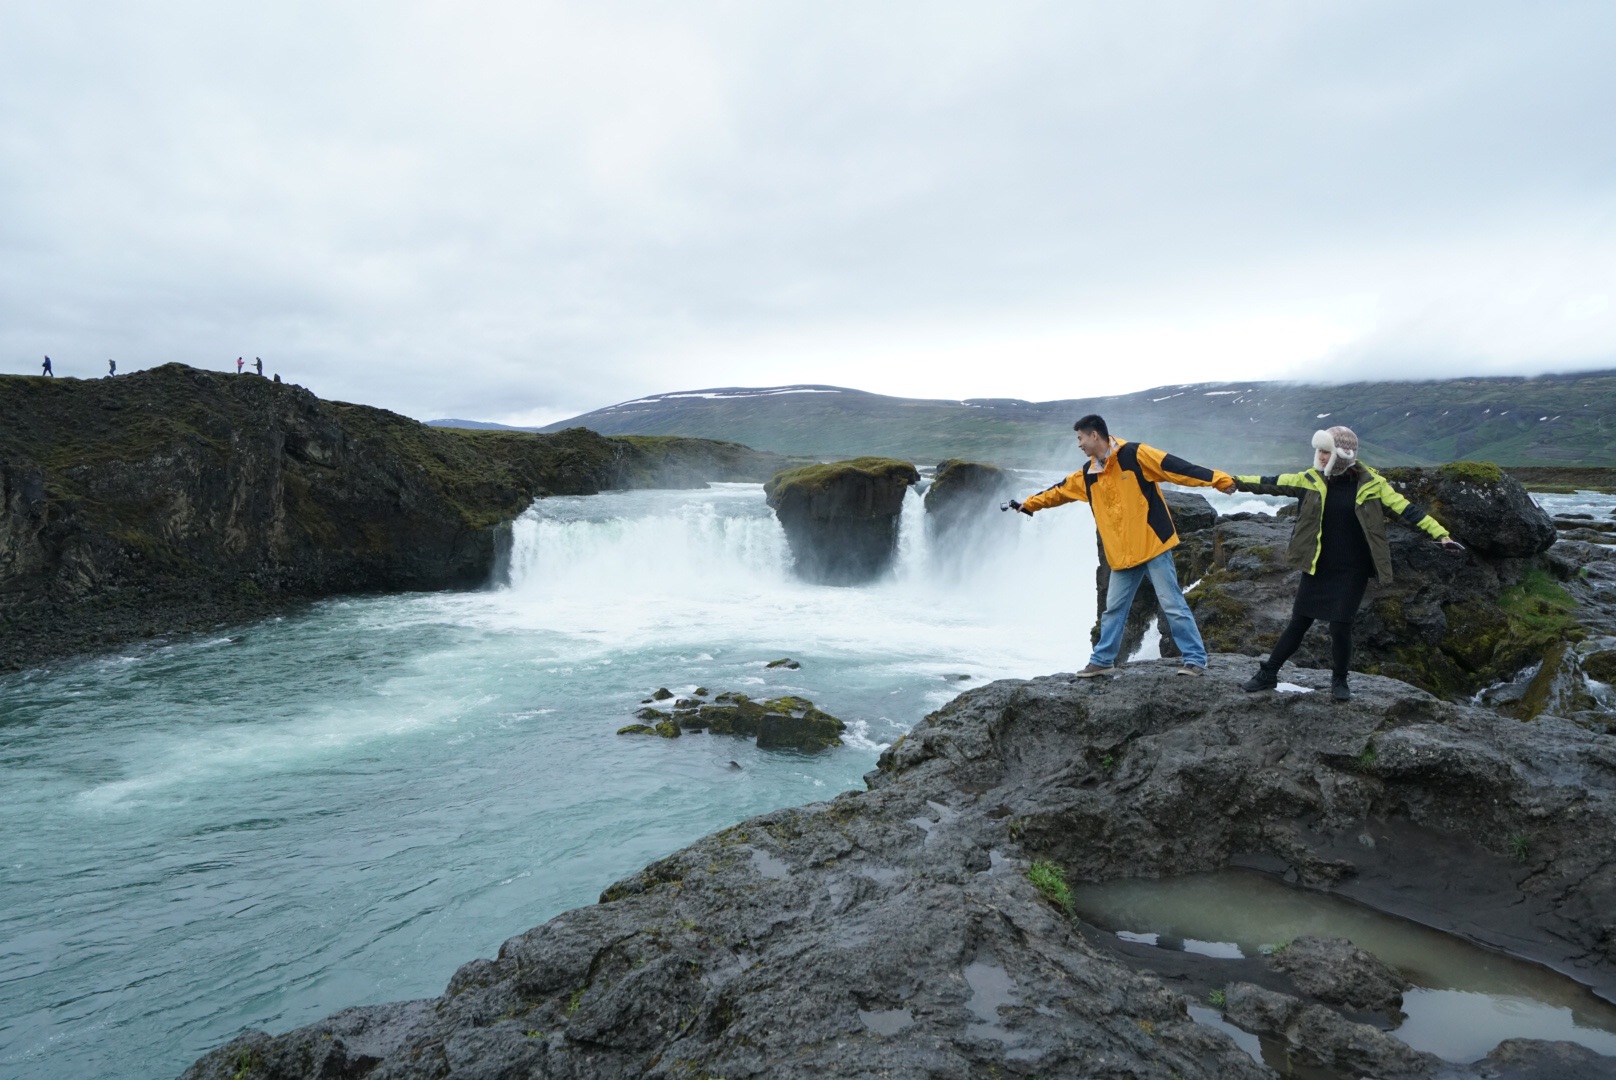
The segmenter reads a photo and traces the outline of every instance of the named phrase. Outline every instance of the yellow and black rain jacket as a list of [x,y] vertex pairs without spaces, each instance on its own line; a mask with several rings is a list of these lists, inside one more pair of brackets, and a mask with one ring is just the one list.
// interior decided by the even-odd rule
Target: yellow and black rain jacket
[[[1422,507],[1412,503],[1371,467],[1359,463],[1354,466],[1357,473],[1356,516],[1368,543],[1379,583],[1388,584],[1393,580],[1391,555],[1385,527],[1386,514],[1395,514],[1407,525],[1421,530],[1436,540],[1446,539],[1450,532]],[[1314,574],[1322,547],[1322,519],[1328,482],[1316,467],[1303,472],[1261,476],[1236,476],[1239,489],[1292,496],[1300,500],[1296,521],[1285,557],[1288,564],[1308,574]]]
[[1023,509],[1032,512],[1078,500],[1090,503],[1108,564],[1115,570],[1137,567],[1180,543],[1170,514],[1160,491],[1159,481],[1189,486],[1213,486],[1231,479],[1227,473],[1202,467],[1148,445],[1111,438],[1112,451],[1103,464],[1090,457],[1082,470],[1024,501]]

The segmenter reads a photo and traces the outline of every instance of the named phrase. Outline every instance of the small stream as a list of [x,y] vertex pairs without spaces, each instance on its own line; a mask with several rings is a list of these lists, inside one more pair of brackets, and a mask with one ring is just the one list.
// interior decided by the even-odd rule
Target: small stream
[[[1404,1019],[1390,1032],[1412,1047],[1455,1063],[1476,1062],[1505,1040],[1515,1038],[1572,1041],[1603,1054],[1616,1056],[1616,1008],[1574,981],[1535,964],[1483,949],[1458,937],[1423,927],[1332,895],[1291,887],[1263,873],[1230,870],[1161,880],[1126,880],[1073,887],[1074,906],[1081,919],[1130,941],[1227,960],[1263,956],[1304,935],[1347,938],[1405,976],[1414,986],[1403,994]],[[1194,1008],[1198,1020],[1229,1030],[1214,1010]],[[1257,1038],[1247,1035],[1236,1040],[1261,1061]]]

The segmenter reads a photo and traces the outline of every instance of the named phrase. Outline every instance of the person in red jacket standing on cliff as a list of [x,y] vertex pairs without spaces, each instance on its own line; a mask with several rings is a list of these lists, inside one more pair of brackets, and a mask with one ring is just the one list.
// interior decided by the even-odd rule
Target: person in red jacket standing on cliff
[[1110,570],[1106,607],[1100,618],[1100,636],[1086,667],[1075,674],[1083,678],[1114,675],[1128,613],[1140,582],[1148,575],[1184,662],[1178,674],[1197,676],[1205,674],[1207,653],[1192,612],[1179,585],[1171,551],[1180,541],[1158,484],[1163,481],[1189,486],[1214,486],[1227,493],[1236,485],[1231,475],[1196,465],[1145,444],[1112,438],[1102,417],[1090,414],[1074,424],[1080,449],[1089,457],[1082,470],[1022,502],[1011,500],[1007,506],[1027,514],[1073,501],[1089,502]]

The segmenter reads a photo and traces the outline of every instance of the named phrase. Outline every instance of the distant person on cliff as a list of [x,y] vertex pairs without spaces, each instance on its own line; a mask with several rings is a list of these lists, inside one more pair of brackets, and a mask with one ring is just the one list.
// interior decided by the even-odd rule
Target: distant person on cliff
[[1180,541],[1159,487],[1161,481],[1190,486],[1214,486],[1223,491],[1233,490],[1235,482],[1229,474],[1195,465],[1146,444],[1112,438],[1102,417],[1090,414],[1074,424],[1080,449],[1089,457],[1083,468],[1059,483],[1021,502],[1011,500],[1008,506],[1027,514],[1073,501],[1089,502],[1110,570],[1106,608],[1100,617],[1100,636],[1086,667],[1076,674],[1084,678],[1114,675],[1128,613],[1140,582],[1148,575],[1183,660],[1180,675],[1203,675],[1208,657],[1197,624],[1179,585],[1171,551]]
[[262,377],[263,373],[263,363],[261,358],[255,357],[255,366],[257,375]]
[[1352,699],[1348,679],[1352,648],[1352,623],[1372,572],[1383,585],[1393,581],[1391,556],[1385,528],[1386,514],[1392,513],[1456,553],[1465,550],[1437,520],[1396,491],[1377,471],[1357,461],[1358,438],[1350,428],[1337,426],[1313,434],[1314,466],[1301,473],[1235,477],[1240,490],[1273,491],[1301,499],[1285,561],[1302,573],[1290,620],[1269,656],[1242,689],[1253,693],[1276,688],[1280,668],[1294,654],[1315,619],[1328,622],[1331,639],[1332,697],[1338,702]]
[[44,358],[42,368],[42,375],[48,377],[54,376],[51,358],[47,354]]
[[243,373],[244,363],[244,358],[238,355],[237,366],[238,375]]
[[109,358],[108,362],[109,366],[108,378],[116,375],[116,365],[113,359]]

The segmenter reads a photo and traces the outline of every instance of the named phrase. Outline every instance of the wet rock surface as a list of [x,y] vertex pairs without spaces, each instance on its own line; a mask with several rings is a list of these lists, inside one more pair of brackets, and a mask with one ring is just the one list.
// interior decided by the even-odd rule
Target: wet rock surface
[[833,585],[858,584],[872,580],[890,568],[896,551],[899,518],[906,490],[920,478],[911,462],[869,457],[780,471],[765,484],[766,497],[786,533],[797,573],[806,580]]
[[742,736],[754,739],[757,746],[766,749],[788,749],[813,752],[841,745],[841,735],[846,729],[845,722],[818,709],[810,700],[790,696],[756,701],[741,693],[725,692],[717,695],[711,704],[692,698],[677,699],[670,712],[645,706],[637,711],[634,716],[645,723],[629,725],[617,730],[620,735],[655,734],[670,738],[686,732]]
[[1397,1013],[1402,1003],[1402,992],[1409,987],[1409,982],[1372,955],[1346,939],[1302,935],[1275,953],[1271,961],[1273,968],[1289,975],[1299,988],[1322,1001],[1364,1012]]
[[1433,1077],[1443,1070],[1443,1062],[1435,1056],[1413,1050],[1398,1039],[1367,1024],[1355,1022],[1326,1007],[1246,983],[1238,983],[1227,988],[1225,1017],[1244,1030],[1281,1040],[1311,1062],[1351,1076],[1414,1078]]
[[[1191,1020],[1182,995],[1120,953],[1095,942],[1026,879],[1032,860],[1054,861],[1072,882],[1253,867],[1545,963],[1616,997],[1616,741],[1552,717],[1525,722],[1446,702],[1391,680],[1361,677],[1355,701],[1339,706],[1320,693],[1248,697],[1237,690],[1256,662],[1225,654],[1202,680],[1175,678],[1171,663],[1137,665],[1114,682],[1058,677],[996,683],[964,693],[885,752],[865,791],[754,818],[698,842],[605,889],[597,905],[573,910],[504,943],[496,957],[464,965],[436,1000],[356,1009],[277,1037],[250,1032],[196,1063],[186,1080],[310,1077],[892,1077],[1069,1076],[1235,1078],[1271,1076],[1220,1032]],[[1229,1002],[1230,1015],[1280,1033],[1299,1060],[1375,1076],[1527,1077],[1546,1061],[1614,1070],[1616,1061],[1525,1041],[1472,1065],[1444,1065],[1316,1000],[1266,989]]]

